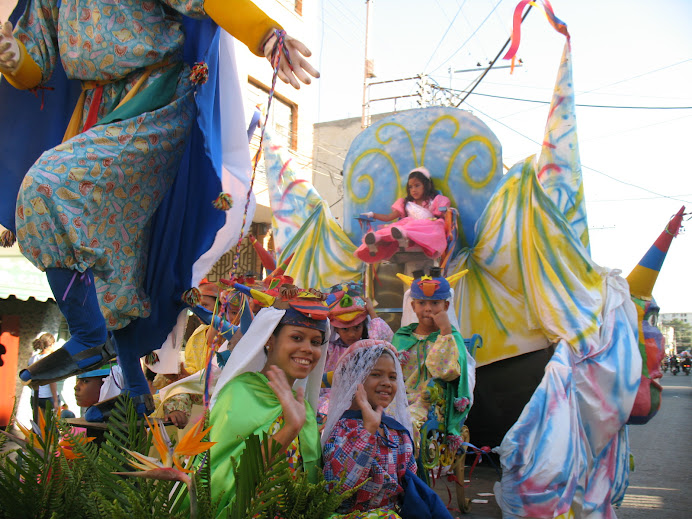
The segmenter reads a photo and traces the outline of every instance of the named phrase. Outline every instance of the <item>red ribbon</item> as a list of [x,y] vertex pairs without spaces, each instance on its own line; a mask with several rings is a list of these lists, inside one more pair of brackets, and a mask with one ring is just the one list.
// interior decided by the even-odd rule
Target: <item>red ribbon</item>
[[103,90],[103,85],[99,85],[94,88],[93,95],[90,105],[89,110],[82,132],[85,132],[96,124],[98,120],[98,110],[101,103]]
[[[513,59],[517,52],[520,44],[521,34],[521,25],[524,8],[529,4],[537,7],[537,3],[532,0],[521,0],[515,9],[513,17],[513,27],[511,39],[511,45],[508,51],[502,59]],[[556,17],[549,0],[536,0],[540,3],[544,10],[549,22],[557,32],[564,35],[569,42],[570,36],[567,30],[566,24]]]

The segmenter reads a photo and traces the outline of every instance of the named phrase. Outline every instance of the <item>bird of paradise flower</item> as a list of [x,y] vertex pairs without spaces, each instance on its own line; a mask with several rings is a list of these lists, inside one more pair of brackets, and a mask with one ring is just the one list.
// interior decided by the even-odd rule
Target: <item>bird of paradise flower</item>
[[[35,450],[40,454],[43,455],[46,449],[50,450],[50,438],[55,421],[47,422],[42,409],[38,409],[38,423],[31,421],[31,430],[18,422],[16,424],[24,436],[24,440],[9,433],[1,431],[7,436],[22,446],[29,446]],[[79,458],[83,455],[74,452],[73,448],[76,442],[83,446],[96,438],[78,434],[76,435],[63,435],[57,444],[56,455],[64,455],[66,459],[70,460]]]
[[203,453],[212,447],[217,442],[202,442],[203,439],[213,427],[203,428],[203,418],[184,435],[182,439],[173,447],[160,419],[151,421],[145,416],[146,421],[152,433],[154,446],[159,454],[160,460],[129,450],[125,449],[136,461],[129,462],[140,471],[128,472],[114,472],[114,474],[128,476],[171,481],[179,481],[187,485],[190,499],[191,518],[195,518],[197,514],[197,499],[194,479],[188,475],[195,471],[184,467],[181,462],[184,458]]

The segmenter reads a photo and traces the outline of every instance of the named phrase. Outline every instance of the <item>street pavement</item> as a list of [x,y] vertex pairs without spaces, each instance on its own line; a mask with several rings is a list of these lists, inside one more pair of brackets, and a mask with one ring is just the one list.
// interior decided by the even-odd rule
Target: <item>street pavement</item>
[[[639,426],[630,426],[630,441],[636,469],[630,475],[629,488],[622,504],[616,511],[617,519],[692,519],[692,434],[692,377],[679,373],[676,377],[666,372],[661,382],[664,387],[660,412],[647,424]],[[474,500],[470,513],[462,515],[456,505],[455,489],[456,483],[447,481],[444,477],[437,481],[433,487],[447,505],[455,518],[472,519],[501,519],[502,514],[494,499],[493,484],[500,479],[494,468],[486,459],[475,468],[469,481],[469,465],[474,459],[470,455],[467,459],[466,478],[466,497]],[[473,431],[471,431],[471,443],[473,443]]]
[[680,373],[676,376],[666,373],[662,380],[663,389],[661,410],[647,425],[630,427],[630,440],[635,462],[635,471],[631,473],[628,492],[617,514],[619,519],[688,519],[692,516],[692,377]]

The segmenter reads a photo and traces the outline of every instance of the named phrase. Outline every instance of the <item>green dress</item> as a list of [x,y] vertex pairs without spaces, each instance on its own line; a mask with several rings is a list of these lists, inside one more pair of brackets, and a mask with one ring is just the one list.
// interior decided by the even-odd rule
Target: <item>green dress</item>
[[[236,377],[222,388],[210,416],[210,423],[213,427],[210,440],[217,443],[211,449],[211,482],[212,500],[221,499],[217,513],[221,517],[225,512],[225,508],[234,501],[236,491],[231,458],[238,459],[245,447],[245,439],[254,434],[267,433],[282,414],[282,407],[274,392],[268,385],[267,379],[263,374],[255,372],[247,372]],[[298,436],[302,469],[308,472],[310,481],[315,482],[321,459],[321,448],[315,414],[311,406],[306,402],[306,421]]]

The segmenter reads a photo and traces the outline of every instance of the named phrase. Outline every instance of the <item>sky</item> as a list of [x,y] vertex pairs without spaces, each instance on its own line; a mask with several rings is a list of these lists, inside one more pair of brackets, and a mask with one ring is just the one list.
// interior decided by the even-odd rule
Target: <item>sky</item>
[[[692,147],[692,30],[692,3],[688,0],[660,0],[654,3],[641,0],[552,0],[553,12],[566,23],[571,36],[576,105],[626,106],[630,109],[577,107],[577,124],[593,259],[599,265],[629,273],[683,204],[692,213],[692,178],[688,148]],[[515,0],[377,0],[371,2],[369,57],[375,61],[375,82],[427,74],[442,87],[465,90],[479,77],[479,72],[448,73],[488,65],[510,36]],[[472,112],[490,127],[503,145],[503,162],[508,167],[539,151],[565,39],[550,26],[541,9],[533,8],[522,26],[521,46],[517,55],[523,62],[522,68],[492,70],[475,89],[477,93],[544,102],[538,103],[470,95],[461,107]],[[319,0],[317,28],[309,44],[322,77],[316,82],[319,122],[361,116],[366,5],[364,0]],[[673,242],[652,294],[663,312],[692,312],[692,221],[682,222],[688,226]],[[415,81],[369,87],[372,98],[415,93]],[[371,104],[371,113],[394,111],[393,102],[379,101]],[[397,100],[397,109],[415,108],[415,100]]]

